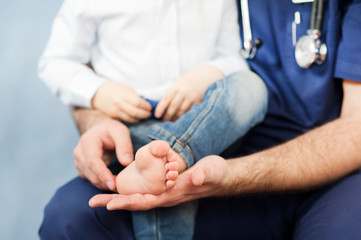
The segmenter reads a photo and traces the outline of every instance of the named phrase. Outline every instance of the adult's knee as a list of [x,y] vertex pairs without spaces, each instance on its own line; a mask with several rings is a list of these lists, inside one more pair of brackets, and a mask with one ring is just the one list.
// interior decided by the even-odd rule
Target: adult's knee
[[89,201],[89,196],[85,196],[80,192],[76,192],[76,187],[75,185],[80,184],[83,180],[79,178],[72,181],[64,186],[59,188],[51,200],[45,208],[43,222],[40,228],[39,232],[41,239],[72,239],[76,235],[76,231],[79,227],[89,216],[89,211],[91,210],[87,203],[87,198]]
[[127,211],[109,211],[105,208],[90,208],[88,204],[89,199],[95,195],[103,192],[92,185],[87,181],[78,177],[73,180],[59,189],[46,207],[44,213],[44,219],[39,231],[39,234],[42,239],[134,239],[130,213]]
[[345,178],[315,193],[302,208],[302,212],[294,234],[294,239],[358,239],[361,234],[361,229],[359,225],[361,221],[361,190],[359,187],[361,180],[361,171],[358,171]]

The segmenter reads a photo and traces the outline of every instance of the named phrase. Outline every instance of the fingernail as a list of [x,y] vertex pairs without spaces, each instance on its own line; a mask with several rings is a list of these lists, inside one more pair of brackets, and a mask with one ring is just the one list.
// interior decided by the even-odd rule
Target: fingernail
[[107,181],[106,184],[109,189],[111,190],[115,189],[113,187],[113,183],[111,181]]
[[124,154],[122,157],[122,161],[128,163],[132,162],[133,159],[132,158],[130,154]]

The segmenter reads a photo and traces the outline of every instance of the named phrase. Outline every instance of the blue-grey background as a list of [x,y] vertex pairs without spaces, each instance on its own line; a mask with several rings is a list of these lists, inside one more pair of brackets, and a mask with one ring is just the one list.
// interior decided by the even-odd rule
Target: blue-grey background
[[59,186],[76,176],[76,172],[73,162],[72,151],[78,139],[78,135],[69,111],[47,88],[39,79],[37,75],[37,61],[43,50],[48,39],[53,19],[63,0],[0,0],[0,159],[1,163],[0,170],[0,239],[39,239],[37,232],[43,216],[43,208]]

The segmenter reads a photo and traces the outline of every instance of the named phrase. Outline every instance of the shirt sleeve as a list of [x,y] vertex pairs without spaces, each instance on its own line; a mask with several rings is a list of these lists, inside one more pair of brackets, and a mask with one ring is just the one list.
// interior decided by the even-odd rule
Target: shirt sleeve
[[216,54],[214,58],[206,64],[216,68],[220,71],[226,76],[234,72],[242,70],[248,70],[249,68],[247,63],[240,53],[241,47],[241,43],[239,31],[238,16],[237,5],[235,0],[225,0],[223,12],[222,17],[222,23],[220,29],[220,33],[217,42],[216,50]]
[[86,7],[90,5],[84,0],[66,0],[63,4],[53,23],[51,34],[46,48],[38,63],[38,72],[40,77],[52,91],[56,95],[66,104],[84,107],[91,107],[91,99],[101,84],[106,80],[96,74],[89,68],[86,65],[90,60],[93,45],[95,41],[97,25],[96,21],[89,16]]
[[358,0],[349,5],[344,15],[342,23],[341,37],[338,49],[336,61],[335,72],[334,74],[337,78],[353,80],[357,81],[361,81],[361,46],[360,42],[361,36],[361,27],[360,29],[361,21],[361,1]]

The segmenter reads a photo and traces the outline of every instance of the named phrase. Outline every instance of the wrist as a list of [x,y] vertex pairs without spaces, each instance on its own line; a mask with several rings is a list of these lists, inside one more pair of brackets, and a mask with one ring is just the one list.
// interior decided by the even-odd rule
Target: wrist
[[95,125],[105,120],[112,120],[107,115],[102,112],[98,110],[81,108],[72,108],[72,114],[75,122],[80,133],[81,135],[85,132],[90,128]]
[[[102,105],[101,103],[104,95],[105,96],[109,94],[107,94],[107,89],[110,83],[110,82],[107,81],[105,82],[99,86],[99,87],[95,92],[92,98],[91,99],[91,107],[94,109],[102,110],[98,107]],[[104,94],[102,93],[105,92]]]
[[[247,162],[248,160],[248,156],[243,159],[238,158],[230,159],[225,161],[225,165],[223,177],[217,189],[216,196],[232,196],[241,194],[245,194],[254,192],[252,180],[250,180],[250,174],[251,168]],[[253,179],[256,181],[257,176]]]
[[239,178],[240,174],[236,169],[237,169],[237,163],[239,162],[234,159],[229,159],[231,160],[225,160],[225,167],[223,171],[223,176],[219,184],[218,185],[218,191],[216,192],[216,196],[229,196],[237,194],[235,191],[235,186],[237,183],[237,178]]

